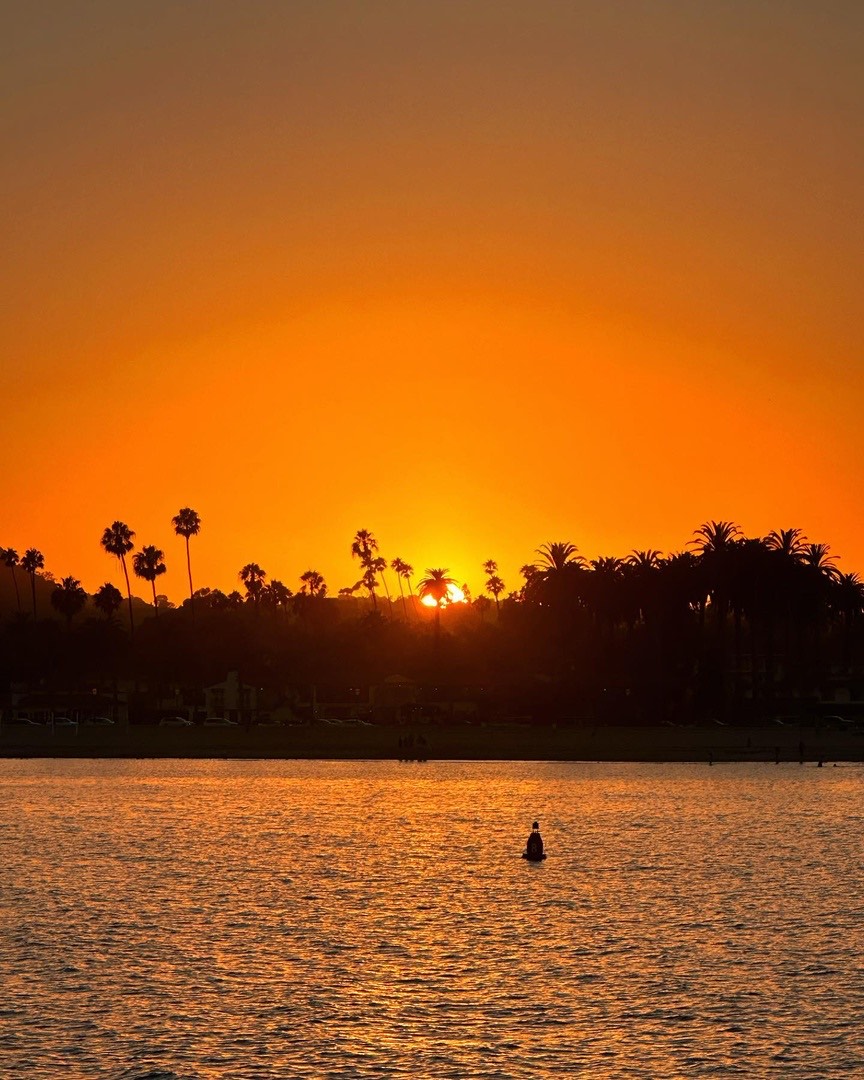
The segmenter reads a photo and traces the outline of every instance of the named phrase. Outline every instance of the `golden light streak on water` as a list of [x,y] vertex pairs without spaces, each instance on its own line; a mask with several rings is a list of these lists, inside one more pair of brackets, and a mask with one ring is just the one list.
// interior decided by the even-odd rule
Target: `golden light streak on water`
[[[0,1076],[33,1080],[266,1080],[289,1077],[652,1078],[718,1076],[829,1078],[864,1074],[862,819],[864,769],[760,765],[614,765],[547,763],[1,761],[0,766],[0,971]],[[539,816],[550,858],[533,867],[519,858],[530,823]]]

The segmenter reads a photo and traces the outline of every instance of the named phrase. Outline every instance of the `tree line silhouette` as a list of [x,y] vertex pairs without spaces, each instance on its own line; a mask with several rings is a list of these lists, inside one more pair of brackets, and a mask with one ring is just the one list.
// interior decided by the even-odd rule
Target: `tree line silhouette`
[[[733,521],[708,521],[699,526],[682,550],[666,554],[650,549],[586,560],[570,540],[544,543],[521,569],[519,585],[508,591],[493,558],[479,564],[485,575],[484,594],[475,598],[442,567],[429,568],[414,586],[414,568],[402,558],[384,559],[374,534],[360,528],[349,545],[361,576],[332,596],[322,575],[312,568],[300,574],[296,592],[252,561],[237,572],[243,592],[193,587],[190,540],[201,533],[201,516],[186,506],[172,520],[173,531],[184,540],[190,596],[176,609],[155,587],[166,570],[164,550],[152,544],[135,549],[135,532],[117,520],[101,534],[102,549],[118,562],[126,592],[127,616],[118,617],[125,596],[109,581],[89,597],[76,578],[50,579],[40,550],[0,548],[0,560],[11,574],[15,606],[4,623],[0,679],[8,685],[88,687],[133,678],[145,685],[202,686],[234,670],[275,693],[304,684],[371,685],[396,672],[427,685],[461,688],[488,710],[550,719],[581,718],[638,721],[766,717],[830,698],[838,686],[860,700],[864,646],[864,585],[856,573],[841,573],[828,545],[812,542],[795,527],[748,538]],[[150,585],[152,605],[132,596],[131,574]],[[61,620],[40,617],[38,593],[48,591],[50,604]],[[30,577],[29,612],[18,582],[18,570]],[[390,596],[389,573],[395,574],[399,596]]]

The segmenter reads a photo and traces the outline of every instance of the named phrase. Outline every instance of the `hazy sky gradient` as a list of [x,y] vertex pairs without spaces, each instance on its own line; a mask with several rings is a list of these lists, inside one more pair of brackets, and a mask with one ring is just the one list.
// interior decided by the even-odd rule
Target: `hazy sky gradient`
[[643,547],[680,550],[701,520],[733,517],[751,534],[794,525],[833,545],[845,569],[864,571],[861,323],[864,5],[855,2],[441,2],[63,2],[8,5],[0,48],[4,153],[0,174],[6,217],[2,277],[4,422],[0,428],[4,468],[0,544],[43,549],[49,570],[79,575],[89,590],[117,573],[97,544],[103,527],[117,516],[168,554],[167,593],[182,598],[185,566],[169,520],[181,505],[195,506],[205,523],[196,547],[196,583],[235,588],[238,567],[253,559],[290,585],[310,566],[324,572],[332,591],[357,579],[348,551],[357,528],[372,529],[389,559],[398,554],[418,568],[443,565],[478,589],[483,560],[497,558],[509,589],[539,543],[569,538],[589,557]]

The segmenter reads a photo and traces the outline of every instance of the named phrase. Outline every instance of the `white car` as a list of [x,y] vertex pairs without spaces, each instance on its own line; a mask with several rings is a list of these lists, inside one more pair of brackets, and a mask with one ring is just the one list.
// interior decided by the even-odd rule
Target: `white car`
[[107,717],[91,717],[84,721],[85,725],[94,726],[114,726],[114,721]]
[[219,717],[209,717],[204,720],[204,726],[240,726],[234,721]]
[[55,716],[52,721],[53,727],[78,727],[78,722],[70,718],[61,716],[59,717]]
[[163,717],[159,722],[159,726],[186,727],[193,726],[193,722],[185,717]]

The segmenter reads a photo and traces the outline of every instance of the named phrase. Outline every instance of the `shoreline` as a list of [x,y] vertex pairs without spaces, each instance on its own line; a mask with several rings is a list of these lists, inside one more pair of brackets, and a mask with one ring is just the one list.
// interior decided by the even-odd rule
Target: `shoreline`
[[0,758],[107,758],[391,760],[485,760],[651,762],[864,762],[864,734],[795,725],[774,728],[692,727],[528,727],[521,725],[390,727],[326,727],[320,726],[230,728],[88,727],[55,729],[4,724],[0,730]]

